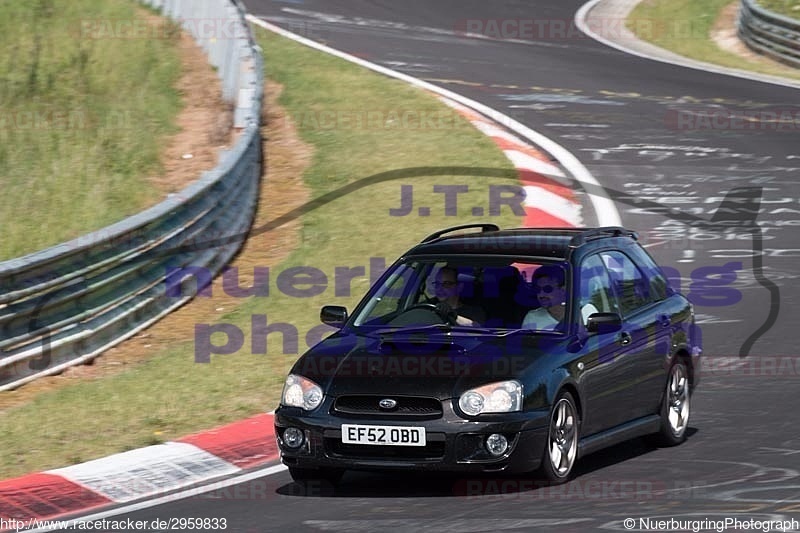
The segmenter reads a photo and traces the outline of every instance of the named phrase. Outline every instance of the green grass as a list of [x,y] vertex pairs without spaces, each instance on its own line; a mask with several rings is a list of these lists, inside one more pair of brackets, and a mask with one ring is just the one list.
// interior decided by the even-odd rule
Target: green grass
[[711,39],[710,32],[721,11],[732,0],[644,0],[630,13],[626,26],[640,38],[666,49],[687,57],[716,64],[727,67],[743,69],[766,74],[800,79],[800,71],[785,66],[762,62],[752,61],[722,49]]
[[[285,374],[300,354],[283,352],[278,334],[268,336],[267,355],[252,354],[250,324],[252,314],[267,314],[269,323],[291,323],[300,333],[299,352],[306,350],[305,333],[318,324],[319,307],[326,303],[353,306],[369,286],[365,275],[354,282],[351,296],[335,297],[333,286],[335,267],[368,266],[370,257],[385,257],[388,264],[433,229],[475,220],[470,213],[472,206],[488,206],[487,187],[493,183],[508,184],[508,179],[450,175],[442,177],[423,177],[369,185],[302,216],[302,242],[280,266],[270,270],[270,297],[246,299],[224,316],[208,320],[212,323],[231,322],[245,331],[245,347],[230,355],[212,355],[210,364],[195,364],[193,342],[162,350],[133,369],[105,379],[81,383],[38,395],[31,403],[5,411],[0,428],[0,478],[60,466],[170,439],[276,408]],[[264,50],[268,76],[285,86],[280,101],[292,116],[304,140],[314,146],[313,160],[302,178],[315,198],[383,171],[422,166],[494,167],[515,175],[512,166],[492,141],[427,93],[259,30],[257,36]],[[330,277],[327,291],[309,299],[283,296],[275,284],[279,273],[292,266],[316,266]],[[414,184],[417,205],[431,207],[431,216],[389,217],[389,209],[399,205],[400,184]],[[471,191],[459,198],[459,217],[445,217],[443,195],[432,193],[435,184],[467,184]],[[444,127],[419,128],[402,122],[380,122],[377,118],[403,117],[403,113],[441,117]],[[519,226],[520,219],[508,209],[490,220],[506,226]],[[372,117],[372,127],[359,127],[354,117]],[[330,122],[332,116],[341,116],[340,122]]]
[[159,171],[159,159],[164,136],[175,132],[174,122],[182,102],[174,86],[181,71],[176,37],[162,30],[159,38],[128,38],[116,28],[122,23],[137,21],[146,13],[132,0],[4,0],[0,5],[0,220],[4,235],[0,242],[0,260],[29,253],[105,226],[137,212],[159,198],[156,191],[145,178]]
[[782,14],[796,19],[800,19],[800,1],[796,0],[757,0],[757,3],[763,7],[779,14]]

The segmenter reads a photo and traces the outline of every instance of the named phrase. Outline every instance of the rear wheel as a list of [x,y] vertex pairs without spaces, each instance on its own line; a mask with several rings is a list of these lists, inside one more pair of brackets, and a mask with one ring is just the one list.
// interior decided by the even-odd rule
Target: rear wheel
[[660,413],[661,425],[659,432],[655,436],[655,443],[664,446],[672,446],[680,444],[686,440],[686,433],[690,416],[690,388],[687,368],[684,362],[677,359],[672,365],[669,372]]
[[540,467],[540,477],[553,484],[559,484],[568,481],[577,456],[577,447],[579,436],[579,418],[575,400],[569,392],[563,391],[559,395],[551,410],[548,436]]

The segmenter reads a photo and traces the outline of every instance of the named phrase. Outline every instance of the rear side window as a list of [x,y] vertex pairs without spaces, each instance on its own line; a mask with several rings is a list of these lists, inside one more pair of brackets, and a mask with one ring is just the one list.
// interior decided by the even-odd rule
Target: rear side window
[[623,315],[629,315],[636,312],[640,308],[656,300],[652,293],[648,279],[632,260],[625,254],[615,251],[600,252],[600,254],[610,277],[612,285],[619,301],[620,309]]
[[665,299],[667,297],[669,284],[661,269],[649,255],[647,252],[637,246],[631,250],[633,258],[639,266],[647,279],[649,285],[651,300],[658,301]]

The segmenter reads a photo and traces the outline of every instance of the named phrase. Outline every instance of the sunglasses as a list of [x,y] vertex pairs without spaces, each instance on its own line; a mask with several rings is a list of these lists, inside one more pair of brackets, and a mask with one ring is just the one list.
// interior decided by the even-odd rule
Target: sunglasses
[[433,284],[434,287],[453,287],[458,284],[457,283],[456,281],[434,281]]
[[561,288],[560,286],[544,285],[546,286],[535,286],[533,287],[533,291],[537,294],[542,293],[542,292],[547,294],[551,293],[555,290]]

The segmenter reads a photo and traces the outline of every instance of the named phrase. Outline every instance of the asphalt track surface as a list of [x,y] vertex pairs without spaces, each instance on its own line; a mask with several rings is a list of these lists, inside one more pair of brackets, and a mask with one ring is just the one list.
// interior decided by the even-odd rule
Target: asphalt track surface
[[[794,308],[800,294],[800,189],[800,146],[798,128],[767,126],[757,130],[693,128],[693,123],[676,124],[678,110],[717,108],[741,115],[759,109],[793,109],[798,90],[651,62],[607,47],[576,32],[560,35],[559,24],[570,24],[582,1],[376,0],[248,0],[249,12],[287,29],[374,62],[440,85],[501,111],[558,142],[575,154],[614,198],[625,226],[639,230],[655,259],[682,272],[683,292],[691,292],[690,277],[699,279],[733,261],[738,271],[725,287],[704,293],[694,286],[707,360],[714,361],[694,396],[688,442],[673,449],[656,449],[637,439],[580,459],[574,480],[561,488],[537,487],[528,479],[461,478],[348,473],[336,490],[326,487],[299,488],[285,471],[211,493],[115,517],[142,520],[173,517],[225,517],[230,531],[355,531],[436,529],[440,531],[625,530],[624,518],[695,519],[800,519],[800,361],[795,336],[798,322]],[[534,19],[549,21],[540,35],[515,35],[513,28],[498,36],[488,21]],[[721,197],[732,187],[754,187],[749,201],[721,206]],[[464,36],[469,24],[493,39]],[[762,233],[752,229],[753,209]],[[695,230],[677,221],[694,220]],[[716,211],[719,225],[707,225]]]

